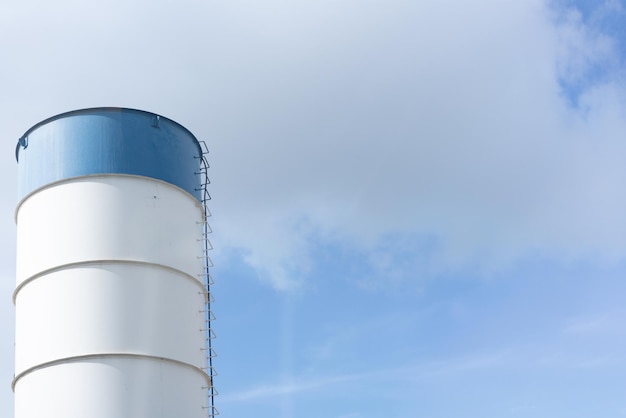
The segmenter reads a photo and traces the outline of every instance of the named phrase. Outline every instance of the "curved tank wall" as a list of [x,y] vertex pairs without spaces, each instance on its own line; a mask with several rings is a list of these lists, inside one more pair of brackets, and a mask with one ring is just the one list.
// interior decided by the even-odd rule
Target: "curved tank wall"
[[30,129],[21,137],[16,146],[16,157],[19,163],[18,194],[20,199],[38,188],[56,181],[74,177],[96,174],[125,174],[145,176],[174,184],[200,199],[198,188],[197,170],[189,169],[202,153],[199,143],[188,130],[170,119],[143,111],[120,108],[93,108],[64,113],[41,122]]
[[30,129],[17,145],[20,202],[16,211],[17,232],[16,315],[15,417],[95,418],[174,416],[205,417],[210,379],[206,372],[204,314],[206,293],[202,281],[202,227],[204,214],[200,193],[199,165],[203,154],[196,139],[188,130],[168,119],[135,109],[99,108],[66,113],[46,120]]

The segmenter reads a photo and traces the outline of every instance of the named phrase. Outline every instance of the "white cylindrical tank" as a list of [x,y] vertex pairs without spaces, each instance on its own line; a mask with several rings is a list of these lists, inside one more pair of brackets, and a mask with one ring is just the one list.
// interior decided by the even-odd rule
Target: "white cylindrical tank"
[[17,234],[17,280],[14,300],[16,307],[15,418],[106,418],[205,417],[210,414],[209,395],[213,381],[207,372],[205,311],[207,293],[203,279],[203,231],[204,213],[199,172],[203,152],[193,134],[171,120],[145,112],[118,108],[98,108],[72,112],[53,117],[31,128],[18,143],[20,201],[16,210]]

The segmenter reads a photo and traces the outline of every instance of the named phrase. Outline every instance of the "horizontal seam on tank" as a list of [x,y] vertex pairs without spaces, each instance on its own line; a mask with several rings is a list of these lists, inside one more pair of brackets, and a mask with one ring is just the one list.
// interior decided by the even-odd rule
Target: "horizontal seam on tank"
[[11,384],[12,391],[15,391],[15,387],[17,383],[22,377],[42,369],[58,365],[79,362],[86,360],[104,358],[123,358],[156,360],[171,363],[191,369],[202,375],[210,387],[211,383],[211,378],[203,369],[188,363],[178,360],[165,357],[134,353],[112,352],[110,353],[96,353],[65,357],[46,362],[30,367],[15,375]]
[[122,264],[131,265],[146,266],[177,273],[182,276],[198,285],[202,290],[202,292],[206,298],[208,297],[206,288],[201,281],[189,274],[178,269],[157,263],[154,263],[142,261],[128,260],[104,259],[99,259],[97,260],[91,260],[68,263],[50,268],[37,273],[22,281],[13,292],[12,299],[14,306],[16,303],[17,296],[23,287],[44,276],[59,271],[71,269],[77,267],[101,265],[118,265]]
[[14,213],[14,220],[17,225],[17,215],[23,203],[32,196],[46,189],[54,187],[64,183],[74,182],[79,179],[103,177],[103,178],[110,177],[126,177],[144,179],[155,181],[174,188],[182,192],[194,201],[194,202],[198,208],[202,209],[202,205],[200,201],[190,193],[182,188],[172,183],[159,179],[147,176],[119,173],[99,173],[95,174],[91,174],[69,177],[51,182],[39,187],[25,195],[17,204]]

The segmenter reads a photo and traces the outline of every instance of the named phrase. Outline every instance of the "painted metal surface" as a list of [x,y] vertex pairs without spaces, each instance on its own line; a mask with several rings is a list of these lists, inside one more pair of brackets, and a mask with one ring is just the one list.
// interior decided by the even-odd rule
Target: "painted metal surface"
[[138,418],[173,417],[190,418],[203,416],[201,406],[206,404],[206,394],[202,387],[207,385],[205,379],[194,370],[166,362],[150,359],[115,357],[105,357],[79,360],[50,367],[44,368],[21,379],[16,386],[15,397],[15,416],[20,418],[24,417],[83,418]]
[[[149,170],[162,164],[165,153],[143,163],[142,168],[130,173],[120,161],[133,161],[126,153],[142,152],[137,144],[125,148],[121,156],[117,156],[119,141],[99,142],[115,149],[101,150],[104,161],[112,157],[111,171],[99,173],[104,163],[96,162],[95,167],[87,167],[88,157],[76,164],[72,140],[57,139],[67,133],[66,128],[54,128],[56,122],[78,118],[102,117],[101,111],[90,111],[47,121],[29,130],[27,147],[19,152],[21,199],[16,211],[17,233],[17,264],[15,293],[16,319],[15,418],[33,418],[43,416],[54,418],[137,418],[172,417],[200,418],[212,415],[212,379],[207,372],[207,329],[206,318],[208,294],[202,279],[207,270],[205,240],[206,210],[195,191],[199,188],[198,167],[201,161],[191,152],[169,154],[172,159],[157,176]],[[136,120],[142,127],[121,125],[121,133],[157,129]],[[85,127],[105,126],[106,136],[113,133],[106,123],[87,121]],[[44,163],[44,169],[33,162],[46,156],[54,162]],[[81,141],[90,142],[89,129],[85,128]],[[146,141],[150,134],[137,134],[138,142]],[[184,172],[169,176],[170,169]],[[97,128],[94,144],[101,140]],[[35,142],[45,144],[35,152]],[[71,121],[72,130],[82,123]],[[121,141],[136,141],[132,135]],[[43,128],[50,129],[42,138]]]
[[16,146],[16,157],[19,163],[18,198],[22,199],[42,186],[70,178],[98,174],[129,174],[159,179],[179,187],[200,199],[197,170],[189,169],[202,154],[198,141],[192,133],[177,123],[164,117],[139,110],[119,108],[95,108],[69,112],[55,116],[36,125],[24,134]]
[[177,188],[162,182],[146,178],[108,175],[77,178],[42,189],[21,203],[17,212],[17,256],[16,271],[18,288],[26,280],[49,269],[77,262],[99,260],[127,260],[166,265],[195,278],[202,269],[202,261],[198,257],[201,251],[200,243],[202,212],[200,203]]
[[[16,337],[15,377],[17,381],[30,370],[44,364],[60,359],[103,353],[130,353],[171,359],[200,369],[205,366],[200,348],[204,347],[204,336],[199,330],[204,327],[204,316],[201,311],[204,303],[202,287],[195,282],[171,270],[147,265],[138,265],[109,261],[71,267],[52,272],[30,282],[21,289],[17,297],[16,328],[20,331]],[[34,315],[33,310],[46,314]]]

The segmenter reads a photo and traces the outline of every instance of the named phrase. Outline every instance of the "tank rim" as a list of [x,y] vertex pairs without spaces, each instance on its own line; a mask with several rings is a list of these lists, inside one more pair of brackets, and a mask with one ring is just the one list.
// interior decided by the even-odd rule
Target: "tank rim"
[[78,109],[61,113],[47,118],[37,123],[27,130],[18,140],[15,153],[16,159],[19,164],[19,151],[21,146],[25,148],[27,146],[27,142],[26,138],[33,132],[42,126],[59,119],[84,114],[94,113],[97,111],[124,112],[133,113],[139,113],[158,117],[159,119],[163,119],[179,127],[188,133],[193,140],[199,152],[201,158],[204,154],[204,153],[199,141],[195,135],[187,128],[174,120],[156,113],[133,108],[109,106],[103,107],[93,107]]

